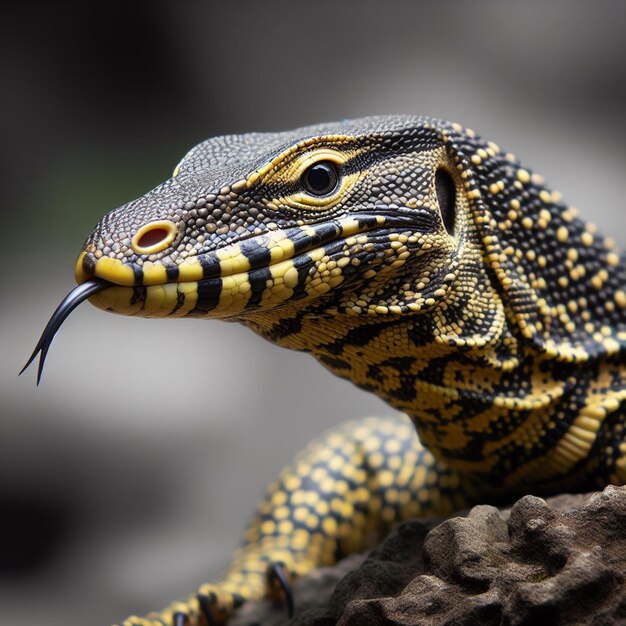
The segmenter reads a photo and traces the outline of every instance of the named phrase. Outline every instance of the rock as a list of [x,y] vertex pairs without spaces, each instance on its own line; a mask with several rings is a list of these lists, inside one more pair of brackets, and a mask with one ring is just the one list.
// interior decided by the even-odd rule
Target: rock
[[367,555],[354,555],[332,568],[320,569],[301,579],[295,584],[296,616],[292,621],[266,602],[250,603],[233,622],[239,626],[246,624],[316,626],[363,626],[378,624],[410,626],[531,625],[577,625],[614,626],[626,624],[626,487],[609,486],[601,493],[550,498],[546,501],[533,496],[522,497],[509,511],[483,505],[475,507],[463,516],[452,517],[440,523],[436,520],[415,520],[399,525],[384,542]]

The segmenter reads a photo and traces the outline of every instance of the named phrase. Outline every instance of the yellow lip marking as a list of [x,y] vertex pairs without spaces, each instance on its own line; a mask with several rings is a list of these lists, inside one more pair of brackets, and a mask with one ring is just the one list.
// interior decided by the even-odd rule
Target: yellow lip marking
[[[195,308],[198,297],[198,281],[175,282],[145,286],[145,299],[131,304],[135,291],[133,287],[134,274],[131,268],[122,264],[119,260],[103,257],[96,264],[97,274],[118,283],[92,296],[89,301],[99,308],[120,314],[144,317],[185,317]],[[298,283],[299,274],[291,259],[285,259],[268,266],[271,276],[261,300],[261,306],[279,304],[289,299]],[[218,304],[213,314],[233,315],[244,310],[252,293],[246,270],[222,276],[222,287]],[[309,295],[321,295],[343,281],[344,277],[340,274],[324,276],[323,281],[318,274],[313,284],[308,284],[306,288]],[[220,263],[227,261],[235,267],[241,267],[241,252],[233,246],[229,252],[224,252]],[[188,258],[179,268],[186,268],[185,273],[189,276],[191,271],[201,273],[201,264]],[[314,265],[320,263],[325,254],[324,248],[320,247],[307,252]],[[285,244],[287,254],[293,252],[293,245],[286,240],[272,242],[282,250]],[[154,277],[162,270],[154,268]],[[305,281],[310,283],[311,273]]]
[[[114,286],[95,294],[89,299],[92,304],[99,308],[128,316],[136,316],[153,318],[172,317],[183,317],[194,308],[197,301],[197,282],[189,282],[185,283],[168,283],[164,285],[156,285],[145,287],[145,301],[139,300],[131,305],[134,292],[133,288],[122,286]],[[182,305],[178,307],[179,300],[182,295]]]
[[230,313],[238,312],[244,309],[251,295],[251,286],[247,279],[247,274],[240,273],[222,278],[222,288],[218,305],[216,309],[222,310],[225,309]]
[[162,286],[158,285],[154,285],[151,289],[147,289],[144,307],[147,310],[152,311],[157,315],[166,315],[170,309],[163,306],[163,305],[166,300],[166,293]]
[[250,263],[248,258],[242,254],[239,244],[234,244],[216,252],[216,255],[220,263],[220,274],[223,276],[228,276],[243,272],[247,272],[250,268]]
[[166,269],[164,265],[147,261],[142,265],[143,277],[143,285],[162,285],[168,281]]
[[109,310],[115,313],[131,316],[140,313],[143,306],[143,302],[137,302],[131,305],[131,299],[133,294],[133,290],[123,286],[114,286],[99,292],[89,298],[90,303],[99,308],[105,310]]
[[94,276],[103,278],[119,285],[130,286],[135,286],[135,275],[132,267],[124,263],[118,259],[107,257],[102,257],[96,261]]
[[203,278],[203,269],[197,257],[193,256],[186,258],[178,267],[178,282],[192,282],[200,280]]
[[[295,279],[295,272],[290,272],[284,282],[282,277],[293,265],[291,260],[296,254],[294,241],[282,232],[270,232],[262,245],[270,252],[269,266],[273,277],[280,286],[274,291],[285,291],[290,290]],[[198,256],[189,256],[177,265],[178,273],[176,280],[169,282],[167,274],[167,268],[159,261],[145,261],[141,267],[143,275],[142,285],[148,287],[171,284],[195,284],[204,278],[204,271]],[[83,271],[83,262],[87,251],[82,251],[77,259],[74,270],[76,281],[80,284],[95,276],[109,281],[119,286],[132,287],[137,286],[135,272],[132,266],[117,258],[101,257],[96,262],[93,276]],[[215,252],[217,258],[222,279],[231,276],[246,275],[250,268],[250,260],[243,254],[239,242],[227,246]],[[360,223],[352,217],[337,219],[339,236],[348,237],[360,233]],[[324,248],[320,247],[306,252],[317,263],[325,255]],[[315,237],[316,231],[313,227],[306,225],[301,228],[308,236]],[[185,290],[185,306],[189,298],[197,298],[197,294],[192,295],[192,290]],[[329,286],[333,287],[337,283],[341,282],[342,278],[333,276]],[[167,307],[174,293],[168,292]],[[98,299],[97,295],[90,300],[95,303]],[[177,305],[172,299],[171,310]],[[103,298],[102,301],[112,302],[109,298]],[[173,315],[179,317],[179,309]],[[179,293],[183,293],[183,289],[179,287]],[[128,303],[122,308],[128,308]],[[317,281],[324,283],[328,281]]]
[[[157,253],[167,248],[175,238],[178,232],[174,223],[168,220],[157,220],[144,225],[136,232],[131,241],[131,246],[136,253],[145,255]],[[155,243],[148,245],[141,245],[142,238],[154,231],[163,231],[163,237],[158,239]]]
[[195,308],[198,296],[198,282],[189,282],[187,283],[179,283],[177,286],[177,292],[184,295],[184,303],[173,315],[173,317],[182,317]]
[[176,283],[169,283],[162,285],[154,285],[146,288],[145,295],[146,293],[145,301],[140,308],[147,312],[150,318],[160,318],[169,316],[173,314],[173,317],[177,317],[178,311],[175,311],[178,300],[178,292]]

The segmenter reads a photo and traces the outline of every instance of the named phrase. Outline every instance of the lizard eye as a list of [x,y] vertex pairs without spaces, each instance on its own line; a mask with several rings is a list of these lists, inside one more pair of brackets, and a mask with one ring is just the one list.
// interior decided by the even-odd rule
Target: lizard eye
[[303,172],[301,179],[303,186],[308,193],[315,196],[324,196],[329,194],[336,190],[339,180],[339,174],[336,165],[330,161],[321,161],[312,165]]
[[450,174],[445,169],[437,169],[435,176],[435,187],[440,210],[445,228],[450,235],[454,235],[456,195],[456,185]]

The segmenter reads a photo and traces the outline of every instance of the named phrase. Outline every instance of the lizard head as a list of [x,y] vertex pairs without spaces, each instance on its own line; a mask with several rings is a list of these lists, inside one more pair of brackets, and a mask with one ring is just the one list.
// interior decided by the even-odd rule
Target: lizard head
[[462,171],[445,144],[445,133],[437,122],[425,118],[387,117],[344,122],[273,134],[248,134],[213,138],[194,147],[181,161],[171,178],[148,193],[103,216],[87,240],[76,265],[75,275],[79,284],[95,277],[111,283],[89,299],[96,306],[117,313],[149,317],[206,317],[248,320],[275,309],[331,311],[355,315],[399,314],[426,311],[444,297],[455,276],[456,260],[464,243],[469,207]]
[[429,118],[401,116],[368,118],[305,128],[289,132],[218,137],[199,144],[183,158],[171,178],[148,193],[103,216],[86,242],[75,266],[77,286],[55,311],[28,363],[41,351],[39,374],[53,335],[74,307],[87,298],[98,307],[121,314],[149,317],[206,317],[242,322],[277,345],[309,352],[327,368],[411,415],[419,423],[422,439],[433,450],[446,450],[474,470],[484,471],[483,461],[509,463],[509,448],[498,445],[477,455],[496,421],[504,436],[521,423],[543,423],[558,414],[554,405],[574,389],[581,365],[603,357],[624,358],[625,266],[612,241],[601,237],[593,226],[583,222],[511,154],[458,125]]

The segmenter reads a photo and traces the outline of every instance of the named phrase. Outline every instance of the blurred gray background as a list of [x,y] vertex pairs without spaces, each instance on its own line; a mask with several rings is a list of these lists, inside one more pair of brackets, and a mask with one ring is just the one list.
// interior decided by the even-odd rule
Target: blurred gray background
[[72,316],[54,341],[41,387],[35,388],[34,371],[15,377],[53,309],[73,285],[72,268],[82,242],[101,214],[159,184],[190,146],[214,134],[289,128],[321,121],[379,113],[424,113],[459,121],[514,152],[606,231],[624,245],[626,58],[626,3],[608,0],[533,2],[304,1],[262,2],[5,2],[0,5],[0,81],[2,202],[0,346],[0,427],[0,624],[38,626],[108,625],[132,613],[158,608],[220,573],[262,488],[307,440],[342,420],[367,414],[391,413],[379,400],[331,376],[307,356],[277,349],[243,328],[218,322],[142,320],[112,316],[84,304]]

